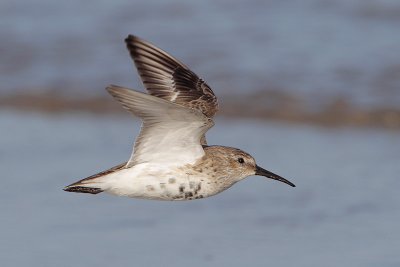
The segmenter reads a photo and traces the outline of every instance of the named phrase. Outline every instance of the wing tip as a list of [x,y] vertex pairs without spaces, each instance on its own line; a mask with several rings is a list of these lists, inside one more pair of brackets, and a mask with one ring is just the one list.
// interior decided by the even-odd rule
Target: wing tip
[[110,93],[111,93],[120,89],[122,87],[115,85],[111,84],[109,85],[105,88],[107,92],[108,91]]
[[125,38],[125,43],[127,43],[127,44],[133,41],[140,39],[140,38],[134,35],[130,34]]
[[114,85],[110,85],[106,87],[106,91],[112,96],[115,97],[120,90],[119,86]]
[[124,93],[135,92],[134,90],[127,89],[127,88],[116,85],[110,84],[112,85],[110,85],[106,87],[106,91],[110,94],[115,97],[120,95]]

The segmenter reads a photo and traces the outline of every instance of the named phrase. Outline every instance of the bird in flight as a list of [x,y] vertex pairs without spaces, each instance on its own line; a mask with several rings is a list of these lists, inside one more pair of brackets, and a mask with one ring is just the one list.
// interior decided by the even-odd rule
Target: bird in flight
[[104,192],[115,195],[136,198],[160,200],[188,200],[199,199],[215,195],[227,189],[239,181],[251,175],[259,175],[282,182],[294,187],[293,183],[278,175],[259,167],[251,155],[241,150],[236,148],[207,144],[205,134],[214,125],[213,118],[218,109],[217,99],[211,88],[200,78],[185,65],[167,53],[148,42],[130,34],[125,40],[128,49],[148,94],[113,85],[105,89],[130,112],[142,119],[142,125],[140,133],[135,142],[133,151],[129,160],[112,168],[81,180],[65,187],[64,191],[95,194]]

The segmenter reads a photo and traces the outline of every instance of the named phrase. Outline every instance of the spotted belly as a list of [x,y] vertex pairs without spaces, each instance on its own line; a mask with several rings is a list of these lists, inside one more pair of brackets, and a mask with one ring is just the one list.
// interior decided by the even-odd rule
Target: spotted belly
[[202,193],[202,183],[200,182],[190,182],[187,184],[180,184],[178,189],[179,193],[174,196],[173,197],[174,200],[188,200],[204,198],[204,196]]
[[145,186],[145,193],[143,197],[148,199],[149,198],[161,200],[187,200],[200,199],[208,196],[206,192],[204,187],[205,183],[204,181],[179,181],[174,178],[169,178],[167,181],[156,184],[150,184]]

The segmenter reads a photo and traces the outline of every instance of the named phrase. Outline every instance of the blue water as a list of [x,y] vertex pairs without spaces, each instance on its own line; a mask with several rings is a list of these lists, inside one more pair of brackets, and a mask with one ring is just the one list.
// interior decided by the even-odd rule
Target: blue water
[[1,266],[248,266],[374,266],[391,267],[400,265],[399,244],[400,196],[399,192],[400,155],[399,136],[396,132],[374,130],[330,129],[303,127],[253,121],[218,119],[215,127],[209,131],[209,143],[239,147],[254,155],[258,164],[289,179],[296,184],[296,188],[261,177],[250,177],[223,193],[211,198],[187,202],[163,202],[139,200],[102,195],[75,194],[62,191],[63,186],[126,160],[129,156],[133,139],[139,128],[139,123],[128,116],[95,116],[84,114],[45,115],[4,112],[0,113],[1,136],[0,141],[0,154],[2,185],[0,189],[0,252]]
[[400,99],[400,2],[395,0],[365,0],[245,1],[164,1],[160,0],[140,1],[117,0],[113,1],[53,1],[49,0],[27,1],[16,1],[6,0],[0,2],[0,64],[1,82],[0,93],[49,92],[86,96],[104,94],[103,88],[112,83],[138,88],[142,87],[122,41],[129,33],[136,34],[153,42],[171,53],[190,66],[212,86],[218,95],[229,93],[244,94],[261,90],[278,90],[302,96],[314,105],[322,98],[341,95],[351,102],[361,105],[399,106]]

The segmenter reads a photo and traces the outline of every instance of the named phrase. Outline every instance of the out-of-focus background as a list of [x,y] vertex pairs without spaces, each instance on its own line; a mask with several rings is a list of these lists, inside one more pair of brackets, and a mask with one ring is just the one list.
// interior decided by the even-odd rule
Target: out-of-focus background
[[[393,0],[219,1],[76,1],[17,1],[5,0],[0,2],[0,133],[0,165],[2,171],[0,193],[0,258],[1,266],[237,266],[400,266],[400,195],[398,191],[400,183],[400,2]],[[208,199],[188,202],[157,202],[98,195],[73,194],[62,191],[63,186],[122,162],[130,156],[133,137],[138,133],[140,121],[131,118],[103,89],[110,83],[138,89],[143,88],[122,40],[129,34],[135,34],[154,43],[188,65],[213,88],[221,103],[221,111],[208,135],[209,143],[239,147],[254,155],[260,165],[287,178],[296,184],[296,188],[259,177],[248,178],[224,193]]]

